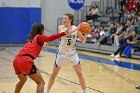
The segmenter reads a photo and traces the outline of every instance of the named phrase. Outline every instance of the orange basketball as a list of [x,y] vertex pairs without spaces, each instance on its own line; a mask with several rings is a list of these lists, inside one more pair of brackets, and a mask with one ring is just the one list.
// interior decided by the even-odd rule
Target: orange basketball
[[82,22],[80,25],[79,31],[83,34],[87,34],[87,33],[91,32],[91,28],[90,24],[86,22]]

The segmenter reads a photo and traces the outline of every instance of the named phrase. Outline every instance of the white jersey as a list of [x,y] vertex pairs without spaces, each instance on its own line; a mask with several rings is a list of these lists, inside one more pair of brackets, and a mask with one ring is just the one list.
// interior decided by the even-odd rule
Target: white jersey
[[[74,32],[66,37],[61,37],[61,41],[59,47],[59,51],[60,51],[63,50],[61,51],[70,50],[75,50],[76,49],[75,45],[76,46],[77,32],[76,30],[75,32]],[[72,30],[76,28],[77,27],[73,25],[72,28]],[[64,31],[68,30],[67,29],[64,25],[63,28],[64,26]]]
[[[55,63],[54,65],[57,67],[61,67],[64,63],[69,61],[75,65],[80,64],[80,61],[77,53],[76,52],[76,46],[75,48],[77,36],[77,31],[76,31],[74,32],[68,36],[66,37],[62,37],[61,40],[59,47],[58,54],[57,52]],[[64,25],[63,28],[64,26],[64,31],[68,30],[67,29]],[[72,26],[72,30],[76,28],[76,26]]]

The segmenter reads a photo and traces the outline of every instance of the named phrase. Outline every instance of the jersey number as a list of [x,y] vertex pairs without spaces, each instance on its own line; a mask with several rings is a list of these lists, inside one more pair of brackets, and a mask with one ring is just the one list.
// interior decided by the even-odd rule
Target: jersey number
[[71,39],[68,39],[67,45],[70,45],[71,43]]

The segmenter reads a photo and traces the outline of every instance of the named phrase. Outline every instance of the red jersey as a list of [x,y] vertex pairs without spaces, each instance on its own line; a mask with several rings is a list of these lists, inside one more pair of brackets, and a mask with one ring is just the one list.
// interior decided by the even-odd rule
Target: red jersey
[[52,41],[61,37],[65,35],[65,32],[63,32],[61,33],[49,36],[39,35],[41,34],[39,34],[34,37],[32,41],[30,40],[27,41],[23,48],[19,53],[18,56],[16,56],[13,62],[14,70],[15,68],[15,73],[18,74],[23,73],[25,75],[33,74],[36,73],[37,68],[35,67],[33,59],[37,58],[41,50],[43,45],[44,45],[44,42],[47,42]]
[[36,58],[37,58],[41,50],[43,45],[44,45],[44,42],[49,42],[59,38],[65,35],[65,33],[63,32],[61,33],[49,36],[39,35],[41,34],[36,35],[32,41],[28,40],[26,44],[25,44],[23,49],[19,52],[19,55],[24,55],[28,54],[32,56],[34,60]]
[[41,35],[36,35],[32,41],[28,40],[27,39],[27,43],[23,46],[25,47],[19,52],[19,55],[29,54],[33,56],[35,58],[37,58],[42,48],[43,44],[41,45],[39,44],[38,39],[38,37]]

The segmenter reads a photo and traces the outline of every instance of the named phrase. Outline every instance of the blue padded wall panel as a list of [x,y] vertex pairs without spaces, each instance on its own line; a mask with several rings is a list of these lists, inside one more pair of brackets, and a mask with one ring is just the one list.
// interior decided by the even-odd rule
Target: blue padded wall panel
[[29,33],[30,33],[31,29],[31,27],[34,22],[41,23],[41,9],[39,8],[19,8],[7,7],[9,8],[5,7],[7,8],[0,8],[0,34],[1,32],[0,37],[0,44],[21,44],[25,43]]

